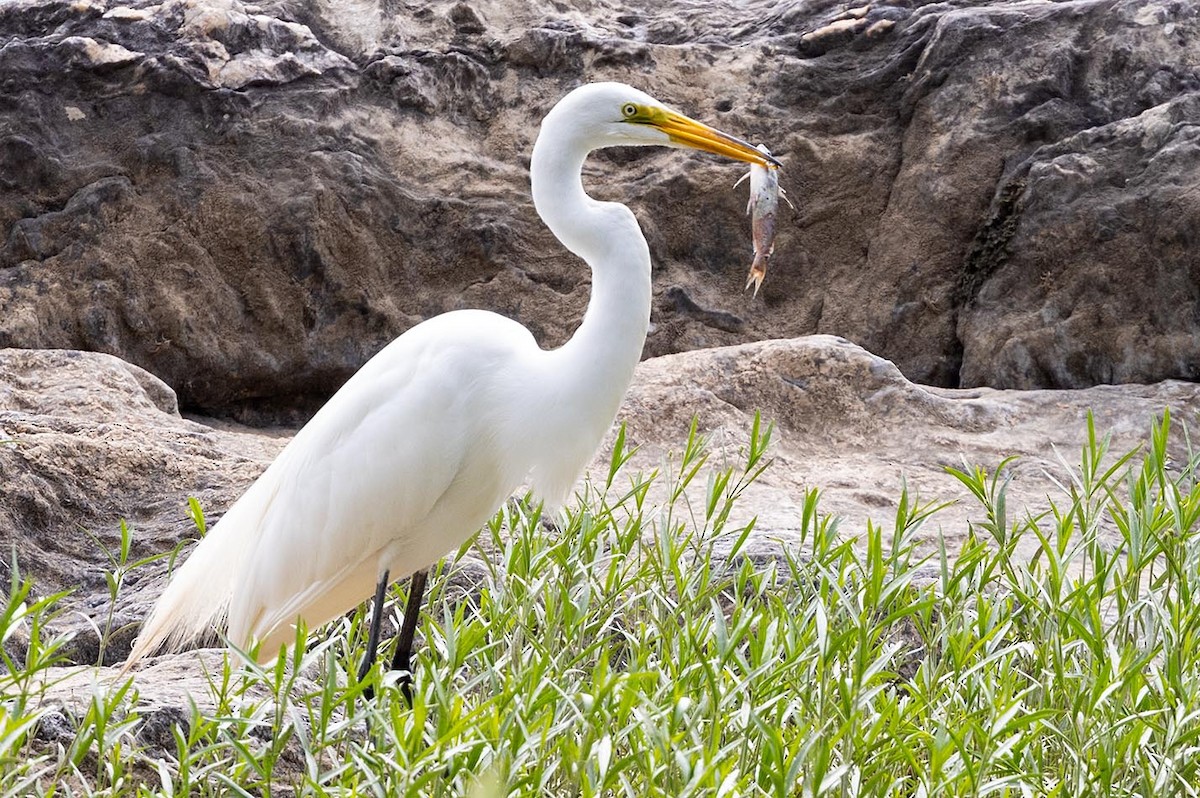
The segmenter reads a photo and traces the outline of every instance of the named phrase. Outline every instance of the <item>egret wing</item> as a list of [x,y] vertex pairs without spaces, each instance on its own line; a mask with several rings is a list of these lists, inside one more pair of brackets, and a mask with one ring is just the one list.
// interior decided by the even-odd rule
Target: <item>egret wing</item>
[[[487,504],[484,517],[495,510],[494,490],[479,499],[464,497],[464,481],[500,468],[488,451],[492,445],[486,397],[494,395],[496,387],[480,383],[481,376],[507,372],[523,347],[534,345],[527,331],[510,321],[487,314],[487,339],[481,343],[479,324],[471,325],[472,336],[443,322],[397,340],[354,376],[289,445],[267,474],[274,487],[258,525],[258,540],[244,579],[229,608],[229,635],[236,642],[262,641],[264,657],[274,656],[280,643],[291,642],[293,622],[300,616],[312,628],[352,608],[371,594],[384,567],[397,579],[430,564],[477,529],[480,501]],[[496,487],[504,496],[515,487],[516,473],[512,485]],[[514,340],[511,327],[521,331]]]

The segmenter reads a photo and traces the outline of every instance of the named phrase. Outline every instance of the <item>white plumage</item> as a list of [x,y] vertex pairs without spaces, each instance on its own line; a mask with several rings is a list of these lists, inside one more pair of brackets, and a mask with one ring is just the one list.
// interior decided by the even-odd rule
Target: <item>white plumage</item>
[[649,251],[633,214],[621,204],[597,202],[584,194],[580,171],[590,150],[613,145],[689,146],[760,164],[765,157],[747,144],[670,111],[645,94],[620,83],[587,84],[567,95],[544,119],[531,162],[532,193],[537,211],[560,241],[593,269],[592,297],[583,322],[571,340],[557,350],[541,350],[527,329],[505,317],[476,309],[439,315],[410,329],[365,364],[287,445],[276,460],[210,531],[175,574],[146,622],[127,663],[129,667],[167,642],[173,646],[224,622],[230,642],[247,647],[258,640],[262,659],[269,660],[293,639],[297,618],[314,628],[360,604],[385,574],[395,579],[427,567],[470,538],[524,480],[551,503],[564,498],[598,447],[615,416],[641,352],[649,322],[651,295]]

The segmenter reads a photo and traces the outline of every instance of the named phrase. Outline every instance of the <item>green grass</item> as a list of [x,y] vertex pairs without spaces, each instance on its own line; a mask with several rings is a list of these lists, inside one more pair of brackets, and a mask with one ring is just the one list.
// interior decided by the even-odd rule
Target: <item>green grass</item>
[[[145,740],[132,685],[97,692],[55,739],[41,698],[61,640],[48,633],[62,597],[31,600],[28,583],[15,576],[0,618],[0,638],[20,632],[28,652],[0,675],[0,795],[720,796],[1191,796],[1200,784],[1200,504],[1195,459],[1167,461],[1168,419],[1163,419],[1139,452],[1114,458],[1092,427],[1078,467],[1053,510],[1037,517],[1012,514],[1005,502],[1007,470],[964,469],[956,475],[975,498],[978,522],[958,548],[918,559],[916,539],[937,537],[937,508],[903,493],[895,518],[854,538],[839,536],[836,521],[821,514],[816,490],[804,497],[801,539],[777,557],[750,556],[747,529],[729,524],[730,508],[767,463],[767,431],[756,428],[740,468],[709,471],[695,430],[666,474],[631,477],[622,467],[628,455],[619,441],[607,483],[588,489],[550,525],[530,503],[512,502],[459,557],[477,549],[491,565],[475,589],[438,573],[421,629],[426,644],[417,652],[415,707],[408,709],[389,674],[370,675],[383,683],[378,701],[366,703],[353,676],[366,634],[362,610],[308,639],[308,650],[265,669],[216,666],[201,710],[164,733],[166,749]],[[1019,541],[1037,540],[1035,557],[1016,557]]]

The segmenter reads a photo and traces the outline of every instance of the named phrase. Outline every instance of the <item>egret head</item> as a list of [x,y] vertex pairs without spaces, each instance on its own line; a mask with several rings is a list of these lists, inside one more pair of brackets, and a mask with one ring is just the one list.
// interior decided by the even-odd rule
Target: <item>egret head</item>
[[614,146],[643,146],[652,145],[696,149],[763,166],[779,167],[779,161],[742,140],[721,132],[670,109],[646,93],[621,83],[606,82],[588,84],[577,88],[561,100],[547,116],[542,125],[569,131],[589,149]]

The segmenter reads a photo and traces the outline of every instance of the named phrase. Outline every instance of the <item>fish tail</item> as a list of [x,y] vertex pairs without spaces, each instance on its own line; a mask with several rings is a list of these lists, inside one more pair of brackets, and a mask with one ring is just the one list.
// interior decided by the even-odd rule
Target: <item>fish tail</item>
[[749,288],[752,284],[754,287],[754,296],[756,297],[762,283],[765,278],[766,270],[769,261],[770,255],[769,251],[756,250],[754,258],[750,267],[748,278],[745,288]]
[[752,298],[756,298],[764,276],[760,273],[756,273],[752,272],[748,277],[748,278],[745,288],[748,289],[753,286]]

